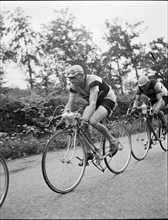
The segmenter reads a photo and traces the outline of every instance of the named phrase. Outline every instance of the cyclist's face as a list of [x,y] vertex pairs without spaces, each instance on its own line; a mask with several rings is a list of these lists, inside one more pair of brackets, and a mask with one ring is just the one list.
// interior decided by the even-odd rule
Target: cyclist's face
[[81,74],[77,74],[77,75],[73,77],[69,77],[70,82],[75,85],[80,85],[81,83],[82,78],[83,78]]

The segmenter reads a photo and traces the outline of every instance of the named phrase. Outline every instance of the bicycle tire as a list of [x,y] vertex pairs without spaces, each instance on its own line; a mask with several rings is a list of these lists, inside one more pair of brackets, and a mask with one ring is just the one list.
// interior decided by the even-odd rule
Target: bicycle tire
[[151,142],[150,130],[149,127],[142,117],[134,121],[131,128],[131,134],[132,150],[131,152],[133,157],[137,160],[139,161],[144,159],[148,153]]
[[[45,181],[49,188],[55,192],[62,194],[67,193],[75,189],[82,179],[85,171],[86,164],[86,160],[85,149],[83,143],[79,138],[75,140],[73,131],[67,130],[61,130],[52,136],[47,144],[44,149],[42,157],[42,173]],[[83,160],[83,166],[79,166],[80,160]],[[75,149],[73,147],[75,143]]]
[[[168,151],[168,143],[167,145],[168,141],[168,132],[165,133],[167,134],[163,134],[162,132],[161,121],[159,124],[159,135],[160,141],[159,142],[161,147],[164,151]],[[168,129],[168,115],[165,115],[164,117],[166,122],[167,127]]]
[[[112,136],[114,136],[119,142],[118,149],[112,157],[109,156],[111,155],[107,155],[104,159],[106,165],[108,169],[112,172],[116,174],[122,173],[127,167],[129,163],[131,156],[131,141],[130,134],[128,130],[123,124],[119,123],[115,123],[108,128]],[[105,138],[103,146],[103,154],[106,155],[109,151],[109,141],[107,141],[107,138]]]
[[9,186],[9,171],[6,163],[5,160],[1,154],[0,156],[0,208],[1,208],[6,198],[8,192]]

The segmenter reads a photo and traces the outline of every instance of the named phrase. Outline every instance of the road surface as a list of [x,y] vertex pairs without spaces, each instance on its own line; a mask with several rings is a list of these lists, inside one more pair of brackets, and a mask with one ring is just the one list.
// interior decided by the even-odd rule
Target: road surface
[[0,211],[0,219],[134,219],[168,218],[168,174],[167,153],[163,151],[159,145],[155,145],[144,160],[139,162],[132,157],[130,163],[127,168],[123,173],[116,175],[107,170],[103,173],[97,169],[92,165],[86,168],[86,171],[82,180],[75,190],[70,193],[62,195],[54,192],[48,188],[43,178],[41,168],[41,163],[42,155],[28,157],[7,162],[10,173],[10,185],[7,197]]

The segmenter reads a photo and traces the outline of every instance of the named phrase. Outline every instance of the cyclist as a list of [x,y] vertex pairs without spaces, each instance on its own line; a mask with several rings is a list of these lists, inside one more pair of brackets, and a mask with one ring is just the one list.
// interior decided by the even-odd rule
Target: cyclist
[[[85,109],[83,113],[82,120],[83,125],[82,125],[88,135],[90,135],[88,127],[88,122],[94,127],[98,129],[105,137],[109,137],[111,141],[110,146],[111,157],[117,147],[118,141],[110,135],[110,134],[107,128],[102,124],[100,122],[103,118],[110,114],[114,108],[116,104],[116,97],[111,87],[100,77],[96,75],[92,74],[84,74],[84,72],[83,68],[79,65],[72,65],[69,71],[68,77],[70,81],[70,87],[69,98],[64,110],[64,112],[71,109],[76,97],[77,93],[86,100],[88,101],[88,104]],[[87,166],[88,164],[88,160],[92,160],[93,156],[89,147],[86,146],[86,152]]]
[[134,102],[133,107],[135,107],[131,112],[131,114],[134,114],[136,112],[136,108],[138,106],[138,101],[140,101],[141,94],[144,94],[149,98],[152,105],[152,115],[154,115],[154,116],[158,114],[159,117],[162,123],[162,129],[164,134],[166,134],[167,130],[167,126],[166,123],[162,109],[168,104],[168,91],[164,85],[159,81],[154,79],[149,80],[149,79],[147,76],[143,75],[139,77],[138,82],[138,86],[136,92],[136,97]]

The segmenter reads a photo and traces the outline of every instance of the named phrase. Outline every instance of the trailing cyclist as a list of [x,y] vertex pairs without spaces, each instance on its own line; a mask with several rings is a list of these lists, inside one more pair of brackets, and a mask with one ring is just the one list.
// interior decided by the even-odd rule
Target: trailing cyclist
[[[115,150],[118,143],[118,141],[111,136],[108,130],[104,125],[100,123],[101,120],[111,113],[114,108],[116,104],[116,97],[111,87],[100,77],[96,75],[92,74],[85,74],[83,68],[79,65],[74,65],[70,68],[68,76],[70,81],[70,87],[69,98],[64,110],[65,113],[69,108],[70,111],[74,103],[78,92],[81,96],[82,97],[88,101],[88,104],[83,113],[82,120],[83,125],[82,125],[88,135],[90,135],[88,127],[88,123],[90,124],[102,133],[103,133],[105,137],[109,137],[111,141],[110,145],[111,157]],[[86,147],[86,155],[87,161],[93,159],[93,156],[91,152],[89,147]]]
[[140,76],[138,80],[138,85],[136,91],[136,95],[135,100],[133,106],[134,107],[131,112],[131,114],[134,114],[137,110],[136,108],[138,105],[139,100],[140,102],[141,94],[147,95],[146,96],[149,98],[152,105],[152,115],[154,116],[158,115],[162,123],[163,134],[164,133],[165,135],[167,131],[167,127],[166,122],[164,116],[163,109],[168,103],[168,91],[164,85],[159,81],[154,79],[149,80],[149,79],[147,76],[143,75],[144,76]]

